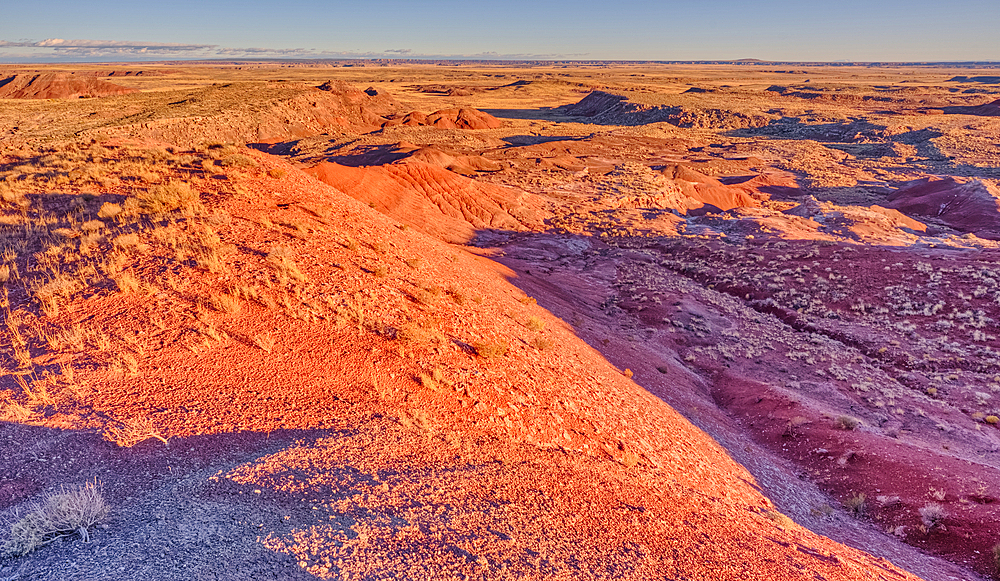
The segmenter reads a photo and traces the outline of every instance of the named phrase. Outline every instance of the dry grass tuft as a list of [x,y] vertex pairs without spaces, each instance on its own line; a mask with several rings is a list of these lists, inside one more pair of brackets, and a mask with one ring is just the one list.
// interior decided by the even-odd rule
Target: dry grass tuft
[[477,354],[482,357],[487,358],[501,357],[508,353],[509,347],[507,343],[502,341],[492,341],[490,342],[478,342],[473,344]]
[[12,525],[10,535],[4,546],[4,551],[11,556],[25,555],[60,538],[77,534],[85,541],[89,541],[89,529],[96,524],[107,515],[108,507],[96,482],[90,482],[85,485],[62,490],[47,497],[26,515]]
[[226,313],[233,314],[238,313],[241,309],[241,303],[238,297],[228,293],[219,293],[211,295],[210,299],[211,305],[215,310]]
[[126,200],[124,209],[128,214],[164,213],[176,210],[196,209],[200,207],[200,195],[189,186],[186,182],[172,181],[165,185],[156,185]]
[[254,336],[253,339],[255,345],[262,350],[268,353],[271,353],[276,343],[275,337],[269,333],[263,333]]
[[412,321],[402,324],[396,333],[396,338],[403,341],[416,344],[430,344],[439,342],[443,342],[446,338],[444,334],[439,328],[436,322],[428,320],[423,321]]
[[270,266],[274,269],[280,283],[285,283],[288,279],[304,282],[306,277],[295,263],[292,252],[286,248],[279,247],[274,249],[267,255],[266,260]]
[[125,272],[113,278],[113,279],[119,291],[123,293],[135,293],[141,289],[141,282],[132,274]]

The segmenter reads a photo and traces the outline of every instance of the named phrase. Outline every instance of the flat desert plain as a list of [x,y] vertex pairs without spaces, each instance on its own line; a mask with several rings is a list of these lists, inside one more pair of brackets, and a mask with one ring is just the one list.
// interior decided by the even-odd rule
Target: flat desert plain
[[1000,73],[976,67],[590,63],[358,63],[186,63],[0,67],[0,514],[0,579],[381,579],[966,580],[1000,577]]

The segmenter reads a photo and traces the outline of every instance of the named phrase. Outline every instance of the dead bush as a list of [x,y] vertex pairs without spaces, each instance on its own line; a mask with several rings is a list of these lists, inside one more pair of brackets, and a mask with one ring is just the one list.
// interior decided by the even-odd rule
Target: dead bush
[[24,555],[60,538],[77,535],[85,541],[89,541],[89,529],[107,515],[108,508],[97,482],[90,482],[84,485],[68,489],[49,495],[41,502],[31,508],[30,512],[12,525],[10,535],[4,546],[5,553],[14,556]]

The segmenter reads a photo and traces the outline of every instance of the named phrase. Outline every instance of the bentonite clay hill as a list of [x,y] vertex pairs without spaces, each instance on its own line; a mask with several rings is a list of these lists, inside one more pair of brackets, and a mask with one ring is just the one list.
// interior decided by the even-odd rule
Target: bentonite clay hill
[[[5,102],[0,111],[0,514],[13,523],[0,562],[0,579],[754,579],[976,580],[1000,577],[1000,259],[997,241],[1000,119],[977,113],[996,100],[987,70],[814,67],[791,71],[736,67],[366,66],[336,68],[313,62],[232,66],[153,65],[156,75],[121,75],[137,92],[104,98]],[[23,516],[49,495],[97,480],[111,510],[96,526],[63,535],[43,534],[25,551]],[[80,64],[72,76],[97,78]]]
[[0,80],[0,99],[48,99],[89,98],[132,93],[135,89],[127,88],[89,76],[60,73],[41,73],[39,74],[17,74]]

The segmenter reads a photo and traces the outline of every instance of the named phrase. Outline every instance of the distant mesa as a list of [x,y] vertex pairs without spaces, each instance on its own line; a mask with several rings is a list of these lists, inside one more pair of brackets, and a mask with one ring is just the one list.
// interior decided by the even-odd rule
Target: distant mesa
[[89,75],[78,75],[62,73],[44,73],[40,74],[17,74],[0,80],[0,99],[49,99],[92,98],[126,94],[136,92],[136,89],[128,88],[97,79]]
[[109,71],[95,71],[92,76],[103,77],[133,77],[142,76],[146,77],[153,76],[166,76],[169,72],[158,70],[111,70]]
[[435,94],[445,96],[468,96],[485,91],[486,87],[466,85],[453,85],[432,84],[419,86],[417,90],[422,93]]
[[977,180],[965,181],[959,178],[949,177],[944,178],[930,177],[908,182],[889,196],[885,207],[899,210],[907,215],[925,219],[933,219],[947,226],[963,232],[973,233],[982,238],[1000,240],[1000,191],[993,185]]
[[963,76],[956,76],[946,82],[978,83],[987,84],[1000,84],[1000,76],[977,76],[973,77]]

